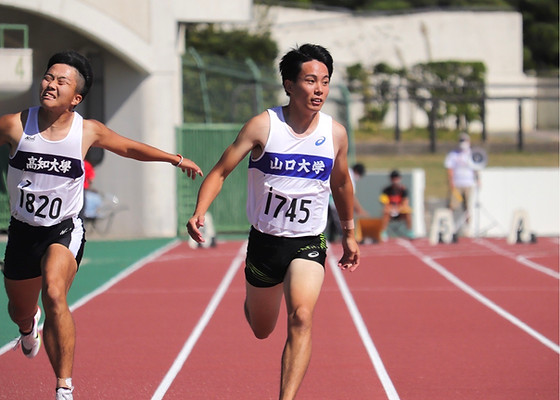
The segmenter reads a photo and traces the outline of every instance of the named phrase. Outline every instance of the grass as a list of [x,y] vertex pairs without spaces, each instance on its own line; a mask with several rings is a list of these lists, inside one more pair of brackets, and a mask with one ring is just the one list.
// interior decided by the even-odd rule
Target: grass
[[[356,161],[363,163],[367,170],[374,170],[389,171],[393,169],[406,170],[417,168],[424,169],[426,178],[425,199],[447,197],[447,182],[446,171],[443,165],[445,154],[437,153],[426,153],[428,154],[370,155],[362,155],[358,156]],[[504,153],[488,154],[488,168],[495,167],[559,167],[559,154],[555,152],[530,153],[526,152],[510,152]]]
[[[395,136],[394,128],[387,128],[381,127],[375,124],[371,124],[360,128],[354,132],[354,137],[356,141],[370,141],[385,142],[394,140]],[[428,141],[431,133],[425,128],[420,128],[416,127],[401,131],[400,135],[401,141]],[[457,137],[458,133],[457,131],[438,128],[437,133],[437,139],[445,141],[455,141]]]

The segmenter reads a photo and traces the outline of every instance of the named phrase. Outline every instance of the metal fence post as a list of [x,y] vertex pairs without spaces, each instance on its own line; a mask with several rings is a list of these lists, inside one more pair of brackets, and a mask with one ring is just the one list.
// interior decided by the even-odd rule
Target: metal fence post
[[206,77],[206,70],[204,62],[198,53],[194,48],[190,47],[188,50],[191,55],[195,61],[197,68],[199,72],[199,78],[201,89],[205,119],[205,123],[212,123],[211,106],[208,93],[208,89]]
[[518,149],[519,151],[523,151],[523,132],[522,121],[523,123],[522,114],[522,103],[523,99],[521,97],[519,98],[518,99]]
[[399,122],[400,116],[400,108],[399,110],[400,96],[399,94],[400,90],[400,85],[396,87],[395,104],[395,140],[397,143],[400,142],[401,136],[401,131]]
[[251,58],[246,58],[246,62],[253,76],[255,87],[255,94],[256,106],[255,115],[259,112],[264,109],[263,91],[261,81],[261,73],[258,67],[255,63]]
[[433,98],[431,103],[432,107],[430,111],[429,124],[430,147],[430,152],[435,153],[436,151],[436,131],[435,127],[436,115],[436,111],[438,104],[438,100]]
[[483,91],[481,105],[481,109],[480,114],[482,126],[481,138],[483,143],[486,143],[487,138],[486,119],[486,93],[484,89]]

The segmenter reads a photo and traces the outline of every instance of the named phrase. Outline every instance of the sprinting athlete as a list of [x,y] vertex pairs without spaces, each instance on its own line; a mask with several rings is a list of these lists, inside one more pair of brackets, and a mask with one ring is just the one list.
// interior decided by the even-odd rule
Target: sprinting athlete
[[195,211],[187,226],[189,233],[194,240],[200,242],[204,240],[199,228],[204,225],[204,216],[212,202],[220,192],[223,182],[235,167],[249,154],[247,215],[251,224],[245,267],[246,285],[245,316],[256,337],[262,339],[268,337],[275,328],[282,299],[284,296],[288,315],[288,334],[282,357],[280,390],[279,399],[294,399],[304,377],[311,355],[311,331],[314,308],[323,282],[327,245],[323,232],[326,226],[329,195],[331,190],[343,230],[342,246],[344,254],[338,264],[342,269],[355,270],[359,263],[359,251],[354,235],[353,206],[353,190],[347,163],[348,140],[345,128],[321,111],[329,92],[329,84],[333,69],[332,57],[326,49],[317,45],[306,44],[285,54],[280,63],[283,86],[289,98],[288,105],[267,110],[249,120],[203,182],[199,192]]
[[117,134],[98,121],[83,119],[74,109],[86,96],[92,82],[91,68],[87,59],[73,50],[52,55],[40,85],[40,106],[0,117],[0,145],[7,144],[10,149],[8,180],[11,214],[3,273],[10,317],[17,325],[21,334],[18,343],[27,357],[34,358],[42,344],[38,327],[41,311],[38,305],[38,298],[41,291],[45,317],[43,333],[45,348],[56,377],[56,399],[64,400],[73,399],[72,373],[75,341],[75,325],[67,303],[67,294],[77,272],[85,244],[85,232],[79,213],[83,204],[84,176],[84,157],[91,146],[101,147],[122,156],[142,161],[156,161],[167,162],[180,168],[192,178],[202,173],[197,165],[179,155],[168,153],[151,146],[131,140]]

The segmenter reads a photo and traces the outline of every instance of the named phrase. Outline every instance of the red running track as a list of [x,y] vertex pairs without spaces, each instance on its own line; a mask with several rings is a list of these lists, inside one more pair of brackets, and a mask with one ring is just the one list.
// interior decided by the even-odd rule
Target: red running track
[[[431,246],[423,239],[410,242],[395,239],[383,244],[362,246],[362,266],[355,272],[341,274],[329,267],[315,315],[312,360],[297,399],[483,400],[557,400],[559,396],[558,303],[558,238],[540,238],[537,244],[509,246],[499,239],[462,240],[457,244]],[[74,311],[78,334],[74,378],[76,399],[277,399],[281,351],[285,338],[285,311],[281,315],[275,332],[265,341],[254,339],[243,317],[242,304],[244,296],[243,242],[226,242],[213,249],[191,249],[183,242],[128,276]],[[19,351],[0,355],[0,399],[53,399],[54,378],[43,349],[34,361],[25,359]],[[331,259],[341,251],[337,245],[331,246]]]

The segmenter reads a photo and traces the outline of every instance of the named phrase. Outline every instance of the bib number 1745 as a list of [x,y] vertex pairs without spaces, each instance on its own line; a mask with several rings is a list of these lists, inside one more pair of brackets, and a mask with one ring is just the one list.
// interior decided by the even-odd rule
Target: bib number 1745
[[272,192],[272,188],[270,188],[267,198],[264,214],[269,215],[272,213],[273,218],[278,218],[283,212],[283,217],[288,218],[292,222],[297,219],[297,222],[303,224],[308,221],[311,213],[309,206],[310,206],[313,200],[293,198],[291,200],[286,197]]

